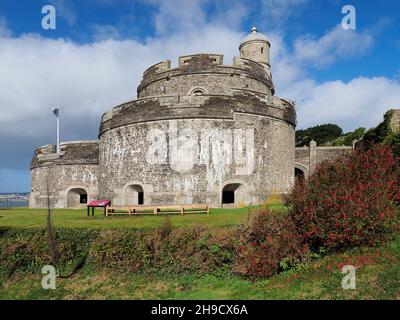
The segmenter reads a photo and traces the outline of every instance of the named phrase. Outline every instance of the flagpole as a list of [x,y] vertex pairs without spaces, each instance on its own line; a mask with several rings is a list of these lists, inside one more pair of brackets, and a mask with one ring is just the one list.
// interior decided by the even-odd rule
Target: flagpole
[[59,107],[57,106],[58,111],[57,116],[57,154],[61,153],[60,152],[60,129],[59,112]]
[[54,109],[53,107],[53,113],[56,117],[57,129],[57,147],[56,145],[57,154],[61,153],[60,152],[60,126],[59,115],[60,109],[58,104]]

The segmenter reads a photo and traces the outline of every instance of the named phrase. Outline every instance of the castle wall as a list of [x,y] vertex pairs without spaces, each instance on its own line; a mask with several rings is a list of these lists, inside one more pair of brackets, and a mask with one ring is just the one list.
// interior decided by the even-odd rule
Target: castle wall
[[76,193],[75,190],[79,193],[82,188],[87,194],[87,202],[97,198],[98,194],[98,182],[97,184],[98,169],[98,165],[85,165],[55,165],[35,168],[31,170],[32,178],[32,186],[30,200],[30,207],[35,208],[47,208],[47,182],[49,187],[50,204],[52,208],[85,207],[85,204],[80,204],[78,200],[73,198]]
[[329,147],[331,146],[325,147],[324,146],[318,147],[316,146],[315,142],[312,141],[308,147],[295,147],[295,167],[303,172],[306,177],[311,174],[315,171],[317,165],[327,160],[331,160],[339,156],[345,152],[350,152],[352,149],[352,147],[345,146]]
[[179,67],[171,69],[170,61],[165,61],[151,67],[145,71],[142,82],[138,88],[138,98],[142,98],[166,94],[185,95],[189,95],[191,89],[198,87],[202,87],[210,94],[230,94],[233,88],[240,89],[248,89],[263,92],[270,95],[274,91],[270,73],[267,72],[261,64],[247,59],[242,59],[236,58],[231,66],[222,64],[223,60],[222,55],[202,54],[180,57]]
[[[55,154],[55,147],[51,145],[37,149],[31,163],[32,181],[32,191],[30,203],[31,207],[46,207],[48,188],[52,207],[83,207],[82,199],[89,201],[96,198],[111,200],[114,205],[190,203],[205,203],[218,208],[224,203],[234,205],[263,203],[271,192],[283,193],[288,192],[294,181],[294,152],[296,116],[293,102],[275,97],[270,72],[260,63],[242,58],[236,58],[232,66],[223,65],[223,55],[200,54],[180,57],[178,68],[171,68],[170,61],[163,61],[146,70],[138,90],[138,99],[115,107],[102,116],[99,131],[99,141],[82,141],[61,144],[61,154]],[[194,88],[202,91],[194,93]]]
[[128,186],[139,185],[144,190],[144,204],[175,203],[208,203],[212,206],[221,207],[222,188],[228,184],[242,184],[240,203],[247,204],[264,202],[272,190],[281,193],[288,191],[294,179],[294,154],[293,150],[294,138],[293,126],[283,121],[278,121],[257,115],[235,114],[234,120],[191,119],[169,120],[134,124],[105,132],[100,138],[100,197],[111,199],[115,205],[126,205],[131,201]]
[[400,132],[400,109],[394,109],[392,110],[393,114],[390,121],[390,127],[393,132]]
[[270,47],[269,43],[266,42],[261,40],[257,41],[258,40],[252,40],[254,41],[244,43],[239,47],[241,57],[245,57],[248,59],[259,62],[265,64],[268,69],[269,69],[270,61]]
[[48,194],[50,202],[52,208],[80,207],[84,207],[85,203],[80,203],[80,196],[86,194],[86,201],[97,199],[98,193],[98,141],[79,141],[77,142],[69,142],[60,144],[60,154],[57,154],[54,145],[49,145],[36,149],[31,164],[31,192],[29,204],[31,208],[46,208],[48,201]]
[[194,75],[183,75],[171,77],[167,80],[160,80],[152,83],[144,87],[140,92],[139,97],[159,96],[165,94],[171,94],[172,95],[177,94],[185,96],[190,94],[195,89],[201,89],[208,94],[232,94],[232,89],[249,89],[271,95],[271,90],[263,83],[257,80],[237,75],[225,74],[198,74]]

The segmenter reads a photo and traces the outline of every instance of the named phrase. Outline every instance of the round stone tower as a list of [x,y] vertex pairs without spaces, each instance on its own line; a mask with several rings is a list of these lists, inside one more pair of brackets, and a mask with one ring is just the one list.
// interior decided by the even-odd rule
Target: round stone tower
[[178,67],[172,68],[170,61],[164,61],[150,67],[144,72],[143,79],[138,88],[138,99],[118,106],[102,116],[99,135],[99,198],[111,199],[114,205],[206,203],[214,207],[263,203],[271,192],[286,193],[294,181],[294,132],[296,117],[293,102],[275,97],[269,63],[269,43],[265,36],[253,29],[240,45],[240,58],[235,58],[232,65],[223,65],[223,55],[213,54],[199,54],[180,57]]
[[60,153],[56,153],[54,146],[47,146],[36,150],[31,166],[32,182],[31,207],[45,207],[49,198],[54,207],[78,207],[93,199],[110,199],[115,206],[124,206],[146,204],[178,204],[205,203],[213,207],[246,205],[263,203],[272,192],[284,193],[289,190],[294,180],[296,115],[293,101],[274,97],[274,87],[271,76],[269,56],[270,44],[265,36],[254,28],[252,32],[244,38],[240,46],[240,56],[229,65],[223,65],[223,56],[218,54],[198,54],[180,57],[178,67],[172,67],[169,60],[158,63],[147,69],[137,90],[138,99],[117,106],[102,116],[99,132],[99,141],[73,142],[62,144]]
[[270,69],[270,43],[267,38],[263,33],[258,32],[257,28],[253,27],[250,34],[249,34],[243,39],[241,44],[239,48],[240,52],[240,57],[246,59],[252,60],[257,62],[264,66],[264,67],[268,72]]

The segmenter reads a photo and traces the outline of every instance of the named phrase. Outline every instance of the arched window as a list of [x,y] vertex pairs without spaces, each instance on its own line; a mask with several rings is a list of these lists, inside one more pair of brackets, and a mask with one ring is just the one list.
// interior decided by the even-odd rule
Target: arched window
[[204,94],[204,91],[200,89],[197,89],[193,91],[192,94],[193,95],[197,95],[195,96],[202,95]]
[[197,88],[192,88],[189,95],[199,96],[202,95],[206,94],[206,90],[205,89],[200,87],[195,87]]

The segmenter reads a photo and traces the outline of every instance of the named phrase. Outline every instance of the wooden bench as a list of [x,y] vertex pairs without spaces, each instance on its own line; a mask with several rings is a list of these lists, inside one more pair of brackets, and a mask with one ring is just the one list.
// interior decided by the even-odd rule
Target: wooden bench
[[190,204],[186,205],[145,205],[129,206],[125,206],[117,207],[119,206],[108,207],[106,211],[106,216],[113,215],[148,215],[171,214],[199,213],[204,213],[209,214],[209,209],[208,205],[204,204]]

